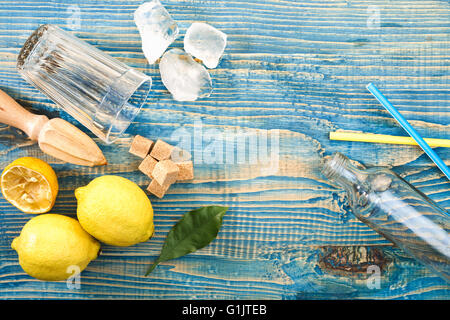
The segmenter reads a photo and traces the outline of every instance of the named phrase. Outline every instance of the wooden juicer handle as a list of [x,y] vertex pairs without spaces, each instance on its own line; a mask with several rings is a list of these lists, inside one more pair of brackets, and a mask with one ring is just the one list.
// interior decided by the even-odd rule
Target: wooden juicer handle
[[12,98],[7,94],[4,91],[0,90],[0,122],[17,128],[23,131],[28,135],[30,139],[37,140],[40,132],[45,123],[46,123],[50,120],[44,115],[35,115],[28,111],[19,104]]

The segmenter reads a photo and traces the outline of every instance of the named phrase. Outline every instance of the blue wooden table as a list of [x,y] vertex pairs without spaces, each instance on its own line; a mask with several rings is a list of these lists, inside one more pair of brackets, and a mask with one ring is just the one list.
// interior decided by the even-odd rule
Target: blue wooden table
[[[207,22],[228,34],[228,47],[217,69],[210,70],[214,88],[212,96],[193,102],[175,102],[162,84],[157,65],[147,64],[140,48],[140,37],[133,21],[133,12],[142,1],[124,1],[2,0],[0,4],[0,88],[33,112],[62,117],[81,127],[77,122],[20,77],[15,68],[16,58],[27,37],[42,23],[56,24],[153,78],[152,95],[135,121],[117,144],[105,145],[96,139],[110,163],[105,167],[87,168],[66,164],[44,154],[19,131],[6,126],[0,126],[0,164],[2,168],[16,158],[28,155],[38,157],[50,163],[58,174],[60,190],[53,212],[74,216],[76,211],[74,189],[103,174],[116,174],[131,179],[145,189],[149,181],[137,169],[140,160],[127,152],[132,136],[137,134],[174,142],[174,133],[184,132],[190,134],[201,127],[205,136],[228,137],[232,133],[243,139],[247,133],[279,141],[277,167],[270,167],[260,161],[252,162],[253,150],[246,161],[195,162],[195,181],[175,184],[162,200],[150,196],[155,212],[156,233],[150,241],[126,248],[103,245],[102,254],[82,273],[80,289],[69,289],[64,282],[42,282],[30,277],[19,267],[17,254],[9,246],[31,216],[18,211],[0,197],[0,299],[36,298],[41,299],[69,298],[80,299],[116,298],[142,299],[450,299],[450,286],[352,216],[342,192],[320,175],[320,157],[339,151],[364,164],[390,167],[446,209],[450,209],[450,183],[418,147],[330,141],[327,133],[340,129],[399,135],[406,134],[365,89],[367,83],[374,82],[424,137],[450,138],[450,6],[447,1],[384,1],[368,0],[292,1],[210,0],[162,1],[179,25],[181,34],[195,21]],[[157,258],[167,232],[182,214],[194,208],[212,204],[227,205],[229,209],[218,237],[211,245],[193,254],[161,264],[149,277],[144,277],[145,269]],[[371,264],[381,267],[380,287],[368,286],[368,268]],[[437,148],[436,152],[449,164],[450,149]],[[193,152],[201,155],[210,141],[204,141],[204,146],[194,146]],[[183,35],[171,47],[183,47]]]

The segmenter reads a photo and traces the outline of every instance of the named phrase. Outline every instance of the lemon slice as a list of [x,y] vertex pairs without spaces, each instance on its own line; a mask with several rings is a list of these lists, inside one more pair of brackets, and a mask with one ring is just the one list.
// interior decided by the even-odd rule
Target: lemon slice
[[6,200],[23,212],[36,214],[43,213],[50,211],[54,204],[58,190],[58,184],[56,175],[53,169],[45,162],[39,159],[31,157],[22,157],[14,161],[5,168],[0,178],[1,189],[2,193]]

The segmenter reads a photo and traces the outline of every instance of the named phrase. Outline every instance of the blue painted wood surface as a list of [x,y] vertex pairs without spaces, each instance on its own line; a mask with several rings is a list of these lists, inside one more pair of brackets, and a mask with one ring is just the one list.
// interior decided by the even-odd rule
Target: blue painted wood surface
[[[99,143],[109,162],[107,167],[84,168],[62,163],[44,154],[18,131],[6,126],[0,127],[0,160],[2,168],[17,157],[31,155],[48,161],[57,172],[61,189],[52,212],[75,216],[76,209],[74,189],[103,174],[116,174],[129,178],[145,188],[149,181],[136,170],[140,160],[126,152],[134,134],[172,141],[174,130],[182,128],[191,133],[200,120],[204,131],[216,129],[218,133],[254,130],[272,135],[280,129],[279,168],[274,172],[265,172],[263,165],[195,163],[195,182],[174,185],[162,200],[149,196],[155,209],[156,233],[150,241],[126,248],[103,246],[102,254],[82,274],[80,289],[68,289],[65,282],[44,282],[33,279],[23,272],[10,245],[30,216],[22,213],[0,198],[0,299],[40,298],[213,299],[450,299],[450,287],[352,216],[343,195],[320,175],[318,165],[321,157],[339,151],[364,164],[390,167],[446,209],[450,209],[450,183],[417,147],[330,141],[327,132],[338,129],[357,130],[405,136],[402,130],[365,89],[367,83],[374,82],[424,137],[450,138],[450,22],[450,4],[445,1],[288,1],[208,0],[162,1],[179,25],[182,35],[193,21],[208,22],[228,34],[228,47],[218,68],[210,71],[215,90],[210,97],[193,102],[174,102],[161,83],[157,65],[148,65],[141,51],[139,34],[132,19],[133,12],[142,1],[30,1],[0,1],[0,88],[34,112],[60,117],[79,124],[21,78],[15,69],[16,57],[25,40],[40,24],[53,22],[124,62],[152,76],[153,80],[152,95],[136,120],[118,143],[108,146]],[[218,237],[211,245],[193,254],[161,264],[148,278],[142,275],[157,256],[168,231],[185,211],[210,203],[230,206]],[[366,268],[370,263],[382,266],[381,288],[368,288]],[[450,149],[437,148],[437,152],[449,165]],[[183,47],[181,36],[171,47]]]

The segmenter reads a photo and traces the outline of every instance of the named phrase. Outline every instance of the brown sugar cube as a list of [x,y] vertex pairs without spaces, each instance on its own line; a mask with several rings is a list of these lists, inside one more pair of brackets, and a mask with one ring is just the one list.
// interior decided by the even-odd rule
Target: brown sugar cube
[[184,161],[182,162],[176,163],[179,169],[178,178],[177,180],[179,181],[188,180],[192,180],[194,177],[193,161]]
[[153,179],[157,181],[160,185],[166,187],[177,181],[179,170],[178,166],[172,161],[170,160],[164,160],[159,162],[155,165],[155,166],[152,172]]
[[150,154],[152,157],[160,161],[170,159],[172,151],[174,147],[174,146],[171,145],[163,141],[158,139],[155,144]]
[[145,158],[141,163],[138,168],[139,170],[148,176],[148,177],[153,178],[151,173],[154,169],[154,168],[158,161],[149,155],[145,157]]
[[153,141],[139,135],[136,135],[133,140],[131,146],[129,150],[130,153],[139,157],[144,158],[147,156],[150,151],[153,144]]
[[147,191],[148,191],[159,198],[163,198],[163,197],[167,191],[169,189],[170,185],[166,186],[161,186],[156,180],[152,180],[148,187],[147,186]]

